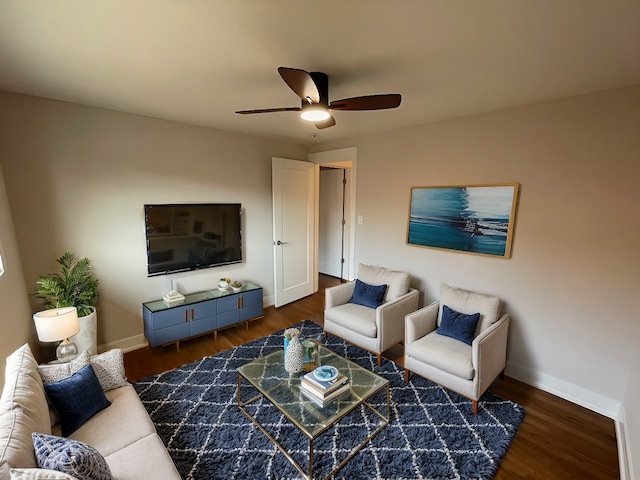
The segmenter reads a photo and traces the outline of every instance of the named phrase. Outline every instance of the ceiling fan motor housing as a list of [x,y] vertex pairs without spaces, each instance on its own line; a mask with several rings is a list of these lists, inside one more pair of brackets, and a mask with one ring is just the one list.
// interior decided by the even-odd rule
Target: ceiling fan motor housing
[[[322,72],[309,72],[309,76],[310,75],[318,90],[319,100],[318,104],[323,106],[328,107],[328,94],[329,82],[328,75]],[[313,102],[302,100],[302,108],[303,108]]]

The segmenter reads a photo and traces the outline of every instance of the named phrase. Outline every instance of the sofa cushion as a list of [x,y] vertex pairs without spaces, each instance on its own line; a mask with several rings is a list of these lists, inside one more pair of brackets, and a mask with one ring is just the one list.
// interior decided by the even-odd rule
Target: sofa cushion
[[6,358],[5,381],[2,394],[0,398],[0,412],[16,408],[20,408],[25,414],[33,420],[34,431],[46,433],[51,433],[51,424],[48,406],[41,378],[37,370],[37,363],[27,343]]
[[11,468],[16,467],[24,467],[33,468],[37,466],[31,436],[33,432],[38,431],[35,421],[20,409],[20,408],[17,408],[0,413],[0,478],[5,479],[9,478]]
[[452,287],[443,283],[441,286],[440,303],[438,319],[438,325],[440,325],[442,318],[442,309],[444,304],[458,312],[469,315],[479,313],[480,317],[476,330],[475,337],[498,320],[500,316],[500,312],[501,302],[499,297],[486,295],[470,292]]
[[101,386],[105,392],[128,385],[126,378],[122,349],[113,349],[103,353],[91,356],[90,361]]
[[378,285],[387,284],[388,286],[384,298],[384,303],[393,300],[405,294],[409,291],[410,275],[406,272],[390,270],[380,267],[366,265],[360,263],[358,273],[358,279],[370,285]]
[[375,309],[383,303],[383,299],[387,288],[386,284],[373,286],[363,282],[356,278],[356,283],[353,294],[349,302]]
[[39,466],[46,469],[57,470],[71,475],[79,480],[112,480],[110,468],[102,455],[92,447],[82,442],[55,436],[33,433],[33,443],[35,450],[35,455]]
[[138,440],[125,448],[121,449],[106,457],[108,464],[115,479],[133,478],[140,479],[152,478],[154,480],[172,480],[179,479],[180,477],[167,450],[159,436],[155,432]]
[[121,349],[113,349],[106,352],[89,357],[87,351],[83,351],[77,358],[65,364],[47,365],[42,365],[38,366],[38,371],[42,379],[43,383],[47,384],[67,378],[78,371],[87,364],[91,364],[100,384],[105,392],[128,384],[126,378],[124,366],[123,354]]
[[[156,431],[151,420],[133,387],[130,385],[106,392],[107,399],[111,402],[111,406],[99,412],[86,423],[73,433],[69,438],[85,442],[97,449],[103,456],[107,457],[117,451]],[[61,434],[60,426],[54,426],[54,434]]]
[[472,347],[451,337],[439,335],[435,330],[427,335],[405,346],[406,354],[424,363],[429,364],[448,373],[467,380],[473,379],[475,375],[475,370],[472,363]]
[[436,331],[441,335],[445,335],[471,345],[475,336],[476,329],[480,316],[479,312],[472,315],[466,315],[451,309],[447,305],[443,305],[442,318],[440,325]]
[[79,354],[76,358],[66,363],[54,364],[38,365],[38,372],[44,384],[51,383],[65,379],[69,377],[76,372],[89,363],[89,353],[85,350]]
[[367,337],[376,338],[377,334],[376,317],[376,310],[353,303],[348,303],[325,310],[325,318],[335,323]]
[[74,477],[60,471],[38,468],[12,468],[10,472],[11,476],[11,480],[78,480]]
[[110,405],[90,363],[71,376],[63,380],[45,385],[46,392],[59,415],[63,437],[68,436],[93,416]]

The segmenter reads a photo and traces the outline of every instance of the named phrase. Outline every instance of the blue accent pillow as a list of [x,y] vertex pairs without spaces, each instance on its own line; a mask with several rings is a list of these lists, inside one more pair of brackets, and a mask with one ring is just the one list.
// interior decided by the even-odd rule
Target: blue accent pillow
[[65,437],[72,433],[97,413],[110,405],[90,363],[77,372],[65,379],[44,385],[45,390],[54,407],[59,414],[62,432]]
[[40,433],[33,433],[32,436],[37,464],[40,468],[58,471],[70,475],[79,480],[112,480],[112,474],[104,457],[94,448],[85,443],[78,441]]
[[375,309],[383,303],[383,299],[387,288],[387,284],[377,286],[373,286],[356,279],[356,283],[353,294],[349,302],[361,305]]
[[437,333],[454,338],[471,346],[475,335],[476,327],[480,317],[480,313],[476,313],[471,315],[463,314],[451,309],[447,306],[443,304],[442,317]]

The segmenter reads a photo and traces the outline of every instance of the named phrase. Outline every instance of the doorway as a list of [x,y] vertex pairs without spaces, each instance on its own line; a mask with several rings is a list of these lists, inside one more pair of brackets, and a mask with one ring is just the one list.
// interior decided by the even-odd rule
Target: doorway
[[319,184],[318,256],[318,273],[331,276],[343,281],[353,280],[356,274],[355,261],[355,203],[357,147],[349,147],[343,149],[314,153],[309,155],[309,160],[320,165]]
[[348,264],[348,233],[347,217],[348,198],[347,191],[348,185],[347,176],[349,171],[345,168],[339,168],[327,166],[320,166],[319,188],[318,266],[318,272],[338,279],[342,282],[345,278],[347,273],[345,268]]

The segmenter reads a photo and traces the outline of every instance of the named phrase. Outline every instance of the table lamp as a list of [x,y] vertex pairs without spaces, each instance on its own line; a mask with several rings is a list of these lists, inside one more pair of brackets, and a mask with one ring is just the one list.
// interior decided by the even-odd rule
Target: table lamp
[[56,356],[59,361],[69,361],[79,354],[76,344],[68,340],[68,338],[78,333],[80,329],[76,307],[65,307],[46,310],[33,315],[37,333],[39,340],[43,342],[50,342],[61,341],[56,350]]

